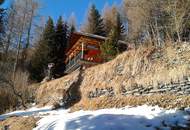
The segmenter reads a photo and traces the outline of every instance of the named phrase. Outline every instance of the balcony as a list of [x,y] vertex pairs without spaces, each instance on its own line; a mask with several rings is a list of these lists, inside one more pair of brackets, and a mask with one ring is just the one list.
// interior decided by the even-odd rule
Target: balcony
[[76,55],[73,59],[69,60],[68,64],[66,66],[66,71],[64,72],[69,73],[73,71],[81,66],[80,62],[82,59],[82,51]]
[[88,67],[102,63],[102,60],[100,56],[100,51],[98,50],[90,50],[86,51],[83,51],[83,54],[81,50],[74,58],[73,58],[69,60],[66,66],[66,73],[69,73],[75,70],[81,66],[81,65],[85,65],[83,66]]

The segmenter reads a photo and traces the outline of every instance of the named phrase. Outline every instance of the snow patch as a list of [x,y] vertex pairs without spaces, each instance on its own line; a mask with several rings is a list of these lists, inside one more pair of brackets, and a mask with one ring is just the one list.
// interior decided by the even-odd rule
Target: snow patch
[[144,106],[130,107],[126,107],[118,109],[119,108],[105,109],[93,111],[83,111],[83,110],[71,113],[67,110],[61,109],[53,111],[51,107],[39,108],[32,108],[25,111],[17,111],[2,115],[0,115],[0,120],[3,120],[9,117],[16,116],[30,116],[41,117],[42,119],[37,122],[37,127],[32,130],[154,130],[158,128],[162,130],[170,130],[172,126],[180,126],[185,127],[189,123],[190,117],[190,109],[186,107],[185,111],[172,109],[170,110],[166,110],[161,108],[157,106],[151,107],[152,106],[142,105]]
[[38,108],[34,107],[27,110],[17,111],[1,115],[0,116],[0,121],[3,120],[5,120],[7,118],[17,116],[26,116],[24,117],[31,116],[39,116],[40,114],[44,114],[50,112],[52,109],[52,107],[48,106],[50,107]]
[[52,111],[49,113],[50,115],[43,118],[38,122],[38,126],[32,130],[155,130],[155,128],[160,128],[164,130],[170,130],[171,125],[172,126],[177,126],[175,125],[186,127],[186,123],[187,124],[190,117],[187,112],[178,110],[167,110],[157,107],[159,106],[152,107],[145,105],[144,106],[132,107],[126,107],[118,109],[115,108],[111,109],[105,109],[94,111],[80,111],[72,113],[69,113],[68,110],[64,110]]

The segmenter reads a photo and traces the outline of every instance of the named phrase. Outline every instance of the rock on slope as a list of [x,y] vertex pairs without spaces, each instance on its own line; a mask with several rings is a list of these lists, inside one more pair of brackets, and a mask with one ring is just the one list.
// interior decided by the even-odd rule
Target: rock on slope
[[[84,104],[88,104],[87,108],[93,105],[93,101],[98,100],[95,105],[103,103],[102,106],[105,106],[114,100],[114,101],[122,104],[120,105],[127,105],[120,100],[122,98],[127,101],[126,96],[133,96],[137,91],[135,98],[143,99],[141,96],[145,97],[144,93],[148,91],[147,95],[153,95],[150,93],[158,94],[156,98],[160,96],[159,95],[163,90],[158,92],[155,90],[160,89],[160,85],[172,85],[164,94],[168,95],[169,90],[173,88],[175,89],[175,85],[182,81],[187,80],[187,84],[189,82],[190,66],[190,45],[186,43],[178,45],[172,46],[171,45],[164,48],[146,47],[141,47],[138,49],[130,50],[118,56],[113,60],[109,62],[99,65],[87,69],[82,72],[82,80],[79,86],[80,87],[81,101],[75,106],[80,107],[84,107]],[[60,101],[65,98],[65,93],[72,84],[78,80],[79,71],[76,71],[62,78],[49,82],[42,84],[39,88],[37,92],[37,99],[38,103],[43,104],[47,104]],[[183,86],[189,90],[188,86]],[[180,88],[177,88],[181,93]],[[97,106],[101,108],[101,105]],[[176,83],[174,85],[171,83]],[[179,98],[175,99],[178,100]]]

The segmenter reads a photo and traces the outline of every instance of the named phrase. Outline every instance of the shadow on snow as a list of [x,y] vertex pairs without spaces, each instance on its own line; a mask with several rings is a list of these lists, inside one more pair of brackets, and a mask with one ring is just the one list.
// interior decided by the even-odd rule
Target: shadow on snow
[[188,130],[190,129],[183,127],[188,123],[183,115],[179,113],[167,114],[163,115],[165,114],[160,113],[161,116],[158,116],[151,119],[149,119],[143,116],[128,115],[124,115],[106,114],[95,116],[91,115],[87,115],[79,117],[66,123],[66,130],[74,130],[78,129],[83,130],[148,130],[167,129],[171,129],[178,128],[178,126],[180,126],[180,130]]

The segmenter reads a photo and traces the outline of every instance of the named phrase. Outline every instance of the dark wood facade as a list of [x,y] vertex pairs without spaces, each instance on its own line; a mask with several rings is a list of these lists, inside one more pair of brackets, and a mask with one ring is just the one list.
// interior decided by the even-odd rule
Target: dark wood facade
[[103,62],[103,60],[101,57],[101,55],[100,44],[105,41],[106,38],[101,36],[84,33],[79,32],[75,32],[71,34],[71,36],[69,42],[70,47],[67,50],[66,57],[67,57],[65,62],[66,64],[66,73],[69,73],[75,70],[81,66],[86,67],[84,68],[99,64]]

